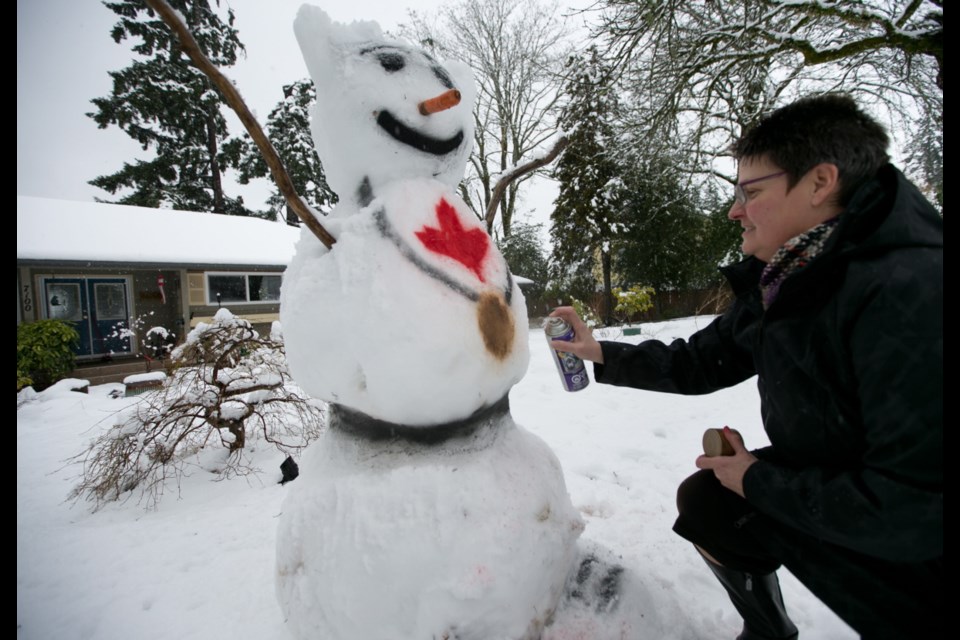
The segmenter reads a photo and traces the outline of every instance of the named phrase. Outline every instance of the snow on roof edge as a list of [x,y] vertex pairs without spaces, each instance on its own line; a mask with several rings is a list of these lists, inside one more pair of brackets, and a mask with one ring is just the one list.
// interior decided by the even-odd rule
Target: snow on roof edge
[[248,266],[287,265],[293,255],[300,230],[282,223],[247,217],[160,209],[91,202],[68,201],[17,195],[17,261],[47,261],[142,264],[146,263],[175,265],[196,264]]

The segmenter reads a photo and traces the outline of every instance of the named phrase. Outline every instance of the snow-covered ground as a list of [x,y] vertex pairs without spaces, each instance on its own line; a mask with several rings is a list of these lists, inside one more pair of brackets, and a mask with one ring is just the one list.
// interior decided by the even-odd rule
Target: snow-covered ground
[[[134,500],[112,504],[92,515],[85,504],[65,501],[79,470],[65,462],[111,422],[114,413],[138,399],[114,399],[108,394],[120,385],[93,386],[88,395],[53,388],[17,408],[17,637],[23,639],[283,639],[286,633],[274,593],[275,537],[282,501],[290,487],[279,486],[281,454],[260,442],[251,459],[261,471],[253,475],[223,479],[200,469],[169,490],[155,511],[144,511]],[[530,330],[531,365],[526,376],[510,393],[515,421],[544,439],[559,457],[572,500],[587,524],[580,543],[609,550],[626,569],[622,598],[612,613],[584,617],[573,611],[561,611],[545,638],[707,639],[735,637],[741,623],[725,594],[689,544],[672,533],[675,488],[693,470],[704,428],[729,425],[740,430],[750,448],[765,445],[754,379],[711,396],[683,397],[615,388],[594,383],[577,394],[563,391],[541,330]],[[781,574],[785,602],[803,637],[833,640],[856,638],[852,631],[784,570]],[[667,341],[688,335],[711,320],[703,317],[644,325],[642,336],[623,338],[618,331],[608,331],[606,338],[636,341],[653,337]]]

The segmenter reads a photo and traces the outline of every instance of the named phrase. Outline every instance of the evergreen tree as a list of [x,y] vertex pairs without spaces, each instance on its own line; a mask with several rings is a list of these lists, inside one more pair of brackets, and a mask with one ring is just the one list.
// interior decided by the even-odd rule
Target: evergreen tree
[[[283,87],[284,97],[271,112],[266,123],[266,133],[284,164],[298,194],[317,210],[329,208],[337,202],[337,197],[327,184],[322,164],[315,150],[309,124],[309,108],[316,100],[315,88],[311,80],[304,79]],[[239,172],[240,184],[248,184],[251,179],[269,176],[269,169],[257,147],[247,135],[230,141],[224,147],[225,154],[236,162]],[[272,212],[285,211],[286,200],[275,186],[268,200]],[[286,219],[289,224],[299,224],[299,218],[287,209]]]
[[623,208],[623,227],[614,251],[614,268],[617,282],[622,286],[651,286],[657,293],[653,300],[661,315],[666,312],[662,305],[670,299],[666,292],[684,292],[714,288],[724,282],[717,265],[728,264],[742,258],[739,248],[741,241],[739,226],[727,218],[732,202],[731,193],[722,198],[714,191],[703,192],[690,185],[689,176],[680,169],[680,160],[634,141],[624,146],[626,155],[618,200]]
[[919,176],[924,177],[918,183],[932,203],[936,205],[942,216],[943,212],[943,116],[942,111],[938,113],[929,113],[921,114],[914,127],[910,143],[906,148],[907,154],[906,166]]
[[542,228],[542,224],[529,224],[515,221],[511,234],[498,242],[499,247],[513,275],[529,279],[533,283],[524,288],[525,295],[532,300],[538,300],[543,296],[549,276],[548,263],[540,241],[539,235]]
[[[226,168],[222,163],[219,146],[227,136],[227,124],[221,112],[222,98],[203,74],[191,64],[173,33],[142,0],[116,0],[103,3],[121,18],[110,34],[117,44],[128,38],[138,39],[132,48],[137,57],[128,67],[111,73],[114,88],[109,96],[92,100],[97,110],[88,114],[102,129],[115,124],[153,155],[149,160],[138,159],[112,174],[99,176],[89,183],[119,197],[117,203],[248,215],[241,198],[231,199],[224,194],[221,177]],[[243,47],[233,26],[234,16],[231,9],[223,19],[207,0],[169,0],[171,6],[181,14],[206,55],[220,68],[232,66]]]
[[[605,301],[602,319],[609,323],[612,319],[612,249],[621,227],[621,208],[615,197],[620,169],[614,157],[615,137],[614,123],[619,109],[617,94],[613,89],[612,75],[604,66],[596,49],[592,46],[584,58],[572,58],[568,66],[570,73],[564,89],[568,102],[560,118],[561,127],[569,132],[570,144],[558,163],[554,176],[560,183],[560,189],[551,218],[551,236],[553,243],[552,263],[558,281],[569,286],[589,281],[595,265],[599,263]],[[582,295],[588,292],[579,291],[571,293]]]
[[738,257],[739,228],[726,218],[729,205],[715,200],[701,204],[695,190],[691,189],[669,158],[655,157],[645,163],[635,158],[625,165],[619,200],[622,204],[625,222],[615,254],[616,272],[625,284],[650,285],[658,292],[700,289],[716,284],[720,277],[716,266]]

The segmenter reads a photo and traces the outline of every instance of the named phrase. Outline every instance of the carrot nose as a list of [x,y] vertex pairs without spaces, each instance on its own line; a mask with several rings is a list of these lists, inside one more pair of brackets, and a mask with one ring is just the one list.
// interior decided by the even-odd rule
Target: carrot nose
[[441,94],[426,100],[418,104],[418,109],[421,114],[425,116],[445,110],[455,106],[461,101],[461,95],[459,91],[455,89],[451,89]]

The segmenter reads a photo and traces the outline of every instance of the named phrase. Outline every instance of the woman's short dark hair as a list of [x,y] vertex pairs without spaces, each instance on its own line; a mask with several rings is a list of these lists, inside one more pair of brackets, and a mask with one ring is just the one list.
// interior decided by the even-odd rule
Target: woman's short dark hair
[[739,160],[764,157],[788,174],[790,189],[813,167],[824,162],[837,165],[840,185],[838,201],[841,206],[847,204],[858,186],[890,160],[887,151],[889,140],[886,130],[872,118],[863,112],[848,94],[830,93],[801,99],[774,111],[761,119],[759,123],[740,138],[733,147],[735,157]]

